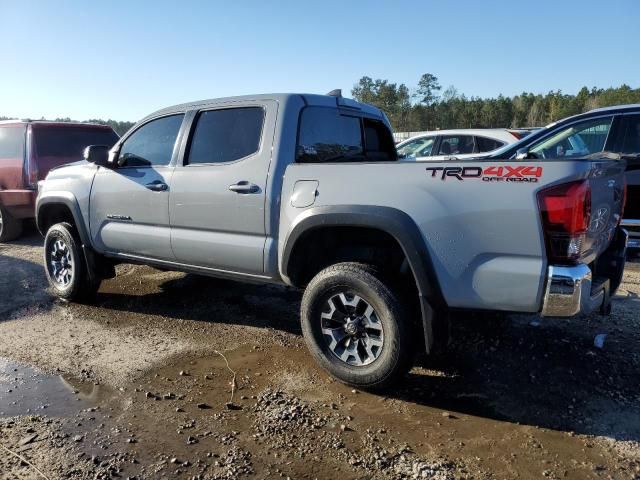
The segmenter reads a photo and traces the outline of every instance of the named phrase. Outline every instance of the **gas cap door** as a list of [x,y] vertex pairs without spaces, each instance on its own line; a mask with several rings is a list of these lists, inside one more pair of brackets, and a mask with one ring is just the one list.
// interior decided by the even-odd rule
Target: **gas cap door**
[[295,183],[291,199],[291,205],[296,208],[305,208],[311,206],[315,201],[317,194],[317,189],[319,185],[319,182],[314,180],[300,180]]

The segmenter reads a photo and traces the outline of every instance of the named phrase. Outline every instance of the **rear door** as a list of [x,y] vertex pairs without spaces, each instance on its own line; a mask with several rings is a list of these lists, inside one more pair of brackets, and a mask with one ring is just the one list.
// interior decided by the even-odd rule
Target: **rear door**
[[150,120],[137,128],[125,138],[119,147],[118,159],[121,166],[114,169],[101,167],[95,177],[91,193],[90,212],[90,225],[93,242],[99,251],[166,260],[174,260],[170,242],[169,207],[169,193],[175,162],[180,129],[183,122],[184,114],[173,114]]
[[170,197],[171,241],[176,260],[185,264],[219,270],[259,275],[264,274],[265,218],[265,192],[277,112],[277,103],[273,101],[258,101],[239,105],[235,103],[225,104],[198,112],[191,129],[190,138],[183,155],[182,162],[174,172]]

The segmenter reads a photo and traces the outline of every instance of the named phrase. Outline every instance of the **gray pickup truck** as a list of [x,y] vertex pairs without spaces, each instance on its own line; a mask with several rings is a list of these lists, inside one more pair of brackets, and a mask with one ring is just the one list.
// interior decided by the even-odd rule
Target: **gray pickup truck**
[[454,311],[504,311],[565,317],[596,310],[607,313],[623,272],[627,236],[620,223],[624,200],[624,161],[606,159],[513,161],[477,160],[420,163],[398,161],[389,122],[379,109],[336,95],[277,94],[218,99],[179,105],[153,113],[134,126],[113,148],[92,145],[85,150],[85,161],[52,170],[39,187],[36,224],[45,236],[45,267],[53,291],[64,300],[91,299],[102,279],[114,277],[117,263],[134,263],[243,281],[283,284],[304,289],[301,307],[302,328],[308,347],[319,363],[339,380],[363,388],[385,387],[411,368],[416,351],[430,352],[447,341],[448,321]]

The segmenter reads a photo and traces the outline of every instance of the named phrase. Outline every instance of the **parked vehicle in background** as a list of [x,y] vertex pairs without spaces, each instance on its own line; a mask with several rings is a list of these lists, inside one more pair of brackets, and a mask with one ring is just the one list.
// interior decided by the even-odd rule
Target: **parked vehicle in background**
[[415,136],[401,143],[396,146],[399,158],[403,159],[435,161],[470,158],[479,153],[490,152],[509,144],[515,143],[527,133],[513,130],[501,129],[459,129],[457,130],[444,130],[428,132]]
[[629,232],[629,249],[640,252],[640,171],[637,170],[640,162],[640,104],[600,108],[555,122],[533,133],[519,142],[505,147],[489,155],[488,159],[509,159],[529,161],[535,159],[563,159],[599,156],[604,152],[619,156],[628,162],[627,182],[627,199],[622,224]]
[[35,203],[38,181],[44,179],[51,169],[63,164],[82,160],[82,152],[87,145],[96,144],[114,145],[119,137],[109,126],[81,123],[71,123],[40,121],[16,121],[0,121],[0,242],[12,240],[20,236],[23,220],[35,218]]
[[[116,263],[140,263],[168,269],[246,281],[285,284],[305,290],[301,304],[302,329],[310,352],[325,369],[343,382],[361,387],[384,387],[410,369],[417,349],[430,353],[447,341],[449,313],[457,309],[518,312],[566,317],[596,309],[608,314],[611,299],[622,279],[627,234],[619,226],[624,186],[624,162],[605,159],[541,162],[485,161],[399,162],[386,116],[377,108],[338,96],[278,94],[217,99],[173,106],[150,115],[134,126],[110,151],[104,146],[87,147],[87,161],[53,170],[41,185],[37,201],[37,225],[44,235],[45,270],[53,292],[68,300],[86,299],[96,292],[102,279],[115,276]],[[604,206],[610,214],[590,229],[590,222]]]

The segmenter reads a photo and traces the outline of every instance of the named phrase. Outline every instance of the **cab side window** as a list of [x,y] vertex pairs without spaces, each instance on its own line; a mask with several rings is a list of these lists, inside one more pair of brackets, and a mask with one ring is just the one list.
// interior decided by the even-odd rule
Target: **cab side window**
[[143,125],[124,141],[119,154],[119,163],[124,166],[131,167],[141,167],[164,166],[169,165],[184,115],[180,114],[159,118]]
[[296,151],[296,161],[303,163],[315,163],[345,161],[364,161],[364,144],[360,118],[356,116],[344,115],[334,108],[320,107],[308,107],[303,110],[301,117],[298,136],[298,143]]

